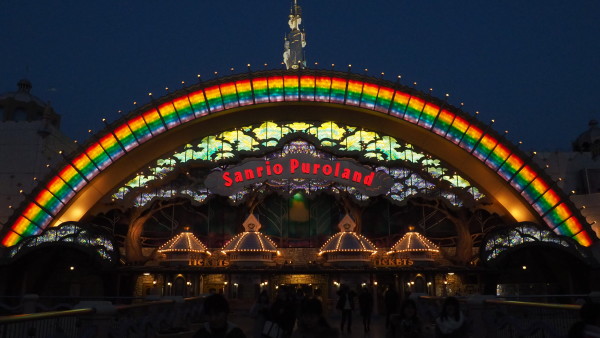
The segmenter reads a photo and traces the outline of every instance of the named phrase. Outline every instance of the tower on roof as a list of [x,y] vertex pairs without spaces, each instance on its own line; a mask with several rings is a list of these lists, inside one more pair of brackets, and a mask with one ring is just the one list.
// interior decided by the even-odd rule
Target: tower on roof
[[392,254],[397,258],[407,258],[411,260],[416,264],[430,263],[434,262],[437,257],[440,253],[439,247],[438,247],[424,236],[414,230],[414,227],[410,226],[408,231],[391,249],[387,254]]
[[357,226],[355,222],[347,213],[338,224],[339,232],[331,237],[321,248],[318,255],[324,257],[327,263],[340,266],[363,266],[369,264],[371,256],[377,252],[377,248],[367,239],[361,235],[355,232]]
[[275,265],[274,257],[279,254],[274,242],[265,235],[259,232],[261,225],[258,219],[251,213],[243,223],[245,232],[240,233],[234,237],[222,248],[222,252],[228,256],[230,265],[245,266],[271,266]]
[[187,226],[184,231],[174,237],[162,245],[157,251],[165,256],[164,263],[167,265],[199,265],[199,263],[202,259],[211,254],[203,243],[196,237],[193,234]]
[[288,23],[291,30],[290,32],[286,34],[284,41],[284,48],[283,59],[287,69],[306,69],[306,62],[303,49],[306,45],[305,34],[304,30],[300,28],[302,17],[302,11],[296,0],[294,0],[293,4],[291,8]]

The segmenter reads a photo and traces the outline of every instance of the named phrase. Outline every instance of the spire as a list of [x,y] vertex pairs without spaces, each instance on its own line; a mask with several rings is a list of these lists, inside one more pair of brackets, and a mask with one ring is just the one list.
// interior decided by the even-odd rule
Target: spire
[[25,79],[21,79],[17,84],[18,88],[20,92],[30,93],[32,86],[31,82],[29,80]]
[[306,45],[305,34],[304,30],[300,28],[302,11],[300,6],[297,4],[297,0],[294,0],[293,4],[291,8],[288,23],[291,30],[285,37],[284,42],[284,48],[283,59],[287,69],[302,69],[306,68],[306,61],[304,57],[304,51],[303,49]]

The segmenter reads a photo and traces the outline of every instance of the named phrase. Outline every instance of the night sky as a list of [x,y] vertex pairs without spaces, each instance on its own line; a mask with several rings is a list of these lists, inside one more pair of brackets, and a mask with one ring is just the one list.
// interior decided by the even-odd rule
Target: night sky
[[[332,68],[345,71],[351,63],[353,71],[378,76],[394,81],[400,73],[404,84],[417,83],[416,87],[440,97],[448,93],[452,104],[464,103],[464,110],[471,113],[479,110],[481,121],[495,120],[494,128],[499,131],[509,130],[508,139],[514,142],[522,140],[524,150],[569,150],[571,142],[586,129],[589,119],[600,119],[598,99],[600,88],[600,0],[557,1],[522,0],[496,1],[468,0],[378,1],[300,0],[303,11],[303,26],[307,34],[306,56],[310,68]],[[199,73],[206,79],[214,78],[214,72],[224,75],[246,71],[249,62],[254,70],[281,68],[284,35],[288,30],[289,0],[235,1],[65,1],[33,1],[1,0],[0,8],[0,92],[14,91],[20,78],[28,78],[33,84],[33,94],[50,103],[63,118],[62,131],[81,142],[89,136],[87,129],[102,129],[101,118],[118,119],[117,110],[128,112],[134,108],[133,102],[147,103],[149,91],[156,97],[182,87],[181,80],[193,85]]]

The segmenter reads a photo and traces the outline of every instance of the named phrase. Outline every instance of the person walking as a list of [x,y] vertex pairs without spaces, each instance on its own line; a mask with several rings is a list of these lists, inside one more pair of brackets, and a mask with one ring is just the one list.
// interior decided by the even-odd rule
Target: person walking
[[442,308],[440,315],[436,320],[436,338],[461,338],[467,336],[467,328],[465,316],[460,309],[460,305],[457,298],[453,297],[447,297],[444,302]]
[[295,324],[297,312],[297,304],[295,301],[295,297],[291,290],[284,286],[279,287],[276,299],[271,307],[271,312],[272,320],[282,329],[283,333],[282,337],[285,338],[290,337]]
[[291,338],[339,338],[339,333],[336,329],[332,328],[323,315],[323,309],[322,302],[313,297],[303,300],[299,307],[299,311],[298,324],[296,329],[293,333]]
[[342,284],[338,293],[338,300],[336,304],[336,308],[341,311],[341,323],[340,328],[343,333],[345,324],[347,323],[347,332],[351,334],[352,318],[352,312],[354,308],[354,299],[356,295],[346,284]]
[[257,301],[253,305],[250,311],[250,316],[254,319],[253,336],[255,338],[263,338],[263,329],[267,320],[270,320],[270,305],[269,298],[267,290],[263,290],[259,295]]
[[600,304],[596,303],[584,303],[580,310],[580,314],[581,320],[573,324],[570,328],[568,334],[568,338],[585,338],[600,337]]
[[358,298],[359,304],[359,309],[361,316],[363,320],[363,324],[364,332],[366,333],[370,331],[370,326],[373,309],[373,298],[367,287],[363,287],[360,294]]
[[390,316],[396,312],[399,300],[399,296],[394,286],[390,284],[387,288],[384,294],[384,302],[386,314],[386,318],[385,327],[388,328],[390,324]]
[[207,317],[207,322],[195,333],[194,338],[246,338],[245,334],[238,326],[233,323],[228,321],[229,307],[228,302],[223,295],[217,294],[213,294],[205,298],[203,305],[203,309],[204,313]]
[[386,338],[423,338],[423,330],[422,323],[417,314],[417,307],[415,301],[411,299],[407,299],[401,304],[399,313],[391,316],[390,321],[390,325],[386,330]]

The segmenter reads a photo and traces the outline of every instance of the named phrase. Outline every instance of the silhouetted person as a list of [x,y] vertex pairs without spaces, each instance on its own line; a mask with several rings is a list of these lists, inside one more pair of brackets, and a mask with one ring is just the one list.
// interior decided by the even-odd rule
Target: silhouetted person
[[229,305],[223,295],[217,294],[212,294],[205,299],[203,305],[203,310],[207,318],[207,322],[195,333],[194,338],[246,338],[246,337],[242,330],[234,324],[228,321]]
[[318,299],[321,303],[324,315],[328,310],[326,305],[324,302],[321,289],[315,289],[313,298],[314,298]]
[[459,338],[466,337],[467,333],[466,319],[465,316],[460,309],[460,305],[457,298],[453,297],[447,297],[444,302],[442,308],[440,315],[436,320],[436,337],[441,338]]
[[250,311],[250,315],[254,319],[254,323],[253,338],[263,338],[262,332],[266,321],[270,319],[270,303],[267,291],[263,290],[259,295],[258,299],[253,305]]
[[294,294],[287,287],[281,286],[278,290],[277,296],[271,308],[271,312],[272,320],[279,325],[279,326],[283,331],[283,338],[290,336],[295,324],[297,312],[297,302],[296,304]]
[[344,326],[347,322],[347,332],[351,333],[352,317],[352,312],[354,308],[354,299],[356,295],[353,291],[351,291],[347,285],[342,285],[338,293],[338,299],[336,304],[336,308],[341,311],[341,323],[340,328],[342,333],[344,330]]
[[384,302],[386,314],[386,328],[388,328],[390,324],[390,316],[396,312],[399,300],[399,296],[393,285],[389,285],[384,294]]
[[417,309],[415,301],[411,299],[407,299],[401,304],[399,313],[391,316],[390,321],[390,325],[386,332],[386,338],[421,338],[423,330],[422,323],[417,314]]
[[373,310],[373,298],[367,287],[363,287],[360,294],[358,298],[359,304],[359,310],[362,317],[363,321],[364,332],[369,332],[370,328],[371,318]]
[[586,303],[582,305],[579,313],[581,318],[581,320],[573,324],[570,328],[568,334],[568,338],[579,338],[600,337],[600,304],[594,303]]
[[302,301],[299,307],[299,311],[298,324],[296,330],[292,333],[292,338],[335,338],[339,337],[339,332],[335,329],[331,327],[323,315],[323,309],[322,304],[317,298],[307,298]]

